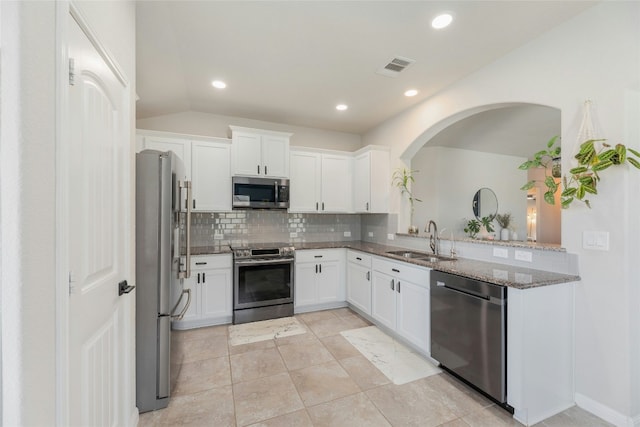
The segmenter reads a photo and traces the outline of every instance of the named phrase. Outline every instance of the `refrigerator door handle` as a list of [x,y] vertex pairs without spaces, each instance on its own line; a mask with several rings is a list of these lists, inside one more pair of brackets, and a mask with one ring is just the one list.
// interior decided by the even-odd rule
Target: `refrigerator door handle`
[[[190,305],[191,301],[191,289],[183,289],[183,290],[177,302],[171,312],[171,319],[174,320],[182,320],[188,309]],[[185,294],[187,295],[187,301],[183,309],[180,314],[176,315],[174,314],[176,310],[182,301],[182,299]]]
[[180,181],[180,188],[185,188],[187,192],[187,197],[186,226],[185,234],[186,240],[186,257],[185,262],[184,271],[179,271],[178,278],[182,279],[186,278],[190,278],[191,274],[191,223],[192,201],[192,189],[190,181]]

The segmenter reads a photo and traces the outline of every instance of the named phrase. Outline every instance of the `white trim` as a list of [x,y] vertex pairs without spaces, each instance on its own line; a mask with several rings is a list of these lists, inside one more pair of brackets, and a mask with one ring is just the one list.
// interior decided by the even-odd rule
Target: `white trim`
[[633,427],[640,426],[640,415],[633,418],[626,416],[603,404],[577,392],[575,398],[576,405],[606,421],[619,427]]
[[80,28],[115,75],[120,82],[125,87],[130,87],[127,79],[125,75],[111,53],[100,41],[98,37],[89,24],[87,20],[73,1],[68,3],[69,7],[69,12]]
[[68,190],[68,171],[69,167],[68,142],[69,127],[68,72],[69,3],[65,0],[57,1],[56,14],[56,78],[56,203],[56,296],[56,394],[55,399],[56,421],[57,425],[69,425],[69,344],[69,280],[68,237],[69,233]]

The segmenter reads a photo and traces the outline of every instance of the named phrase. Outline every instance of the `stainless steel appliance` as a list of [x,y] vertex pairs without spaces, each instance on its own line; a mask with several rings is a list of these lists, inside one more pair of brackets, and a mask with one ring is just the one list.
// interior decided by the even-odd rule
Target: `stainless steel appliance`
[[232,195],[233,193],[232,205],[234,209],[288,209],[289,205],[289,179],[238,177],[232,177]]
[[291,316],[293,315],[294,280],[294,248],[285,244],[280,245],[232,247],[234,258],[234,291],[233,320],[234,324]]
[[[178,306],[172,302],[171,290],[172,278],[189,277],[189,271],[182,271],[180,264],[180,215],[186,215],[185,224],[187,250],[190,244],[190,183],[184,180],[184,166],[172,152],[145,150],[136,155],[136,284],[137,288],[136,303],[136,403],[140,413],[168,406],[170,394],[170,351],[172,307]],[[183,190],[187,195],[186,213],[182,211]],[[183,315],[190,302],[190,293],[179,293],[188,298]]]
[[432,271],[430,282],[431,312],[431,356],[450,372],[468,382],[494,399],[508,409],[506,382],[506,337],[507,295],[505,287],[492,284],[438,271]]

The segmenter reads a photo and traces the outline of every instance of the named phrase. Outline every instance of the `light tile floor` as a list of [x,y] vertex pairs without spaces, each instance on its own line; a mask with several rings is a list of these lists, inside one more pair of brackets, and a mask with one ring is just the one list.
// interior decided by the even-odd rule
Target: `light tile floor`
[[[172,398],[168,408],[140,415],[139,427],[184,425],[221,427],[268,426],[279,427],[332,426],[411,426],[430,427],[522,426],[506,412],[481,395],[446,373],[442,373],[400,385],[394,385],[341,335],[342,331],[369,326],[367,322],[347,308],[295,315],[309,329],[308,333],[235,346],[229,345],[228,325],[173,333],[172,352]],[[588,413],[575,407],[539,424],[540,427],[594,427],[611,425]]]

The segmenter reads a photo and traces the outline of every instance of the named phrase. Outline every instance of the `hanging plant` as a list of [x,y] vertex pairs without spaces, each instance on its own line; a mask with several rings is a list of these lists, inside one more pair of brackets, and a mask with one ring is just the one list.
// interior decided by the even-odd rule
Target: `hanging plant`
[[[606,139],[589,139],[580,145],[580,150],[574,157],[578,162],[578,166],[571,169],[568,178],[566,174],[562,179],[563,189],[561,196],[561,205],[563,209],[568,208],[575,199],[583,202],[591,209],[590,200],[585,198],[589,194],[597,195],[597,184],[601,177],[598,173],[615,165],[621,165],[627,162],[640,170],[640,162],[632,157],[628,157],[628,152],[640,160],[640,153],[619,143],[614,147],[604,142]],[[544,195],[544,199],[548,204],[555,205],[555,196],[558,186],[553,177],[548,175],[547,165],[555,157],[560,155],[560,146],[553,147],[559,138],[555,136],[547,144],[547,149],[535,154],[533,159],[525,162],[518,169],[527,170],[533,167],[545,167],[545,178],[544,183],[548,190]],[[528,190],[534,187],[536,180],[531,180],[521,187],[522,190]],[[602,142],[602,147],[597,151],[594,145],[598,142]]]

